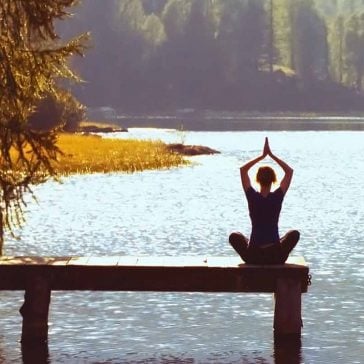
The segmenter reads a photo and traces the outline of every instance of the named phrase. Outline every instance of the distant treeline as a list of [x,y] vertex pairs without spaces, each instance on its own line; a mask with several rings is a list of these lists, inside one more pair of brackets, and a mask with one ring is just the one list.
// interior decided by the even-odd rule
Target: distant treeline
[[75,15],[73,19],[62,24],[61,32],[65,38],[84,30],[92,33],[92,45],[84,59],[76,62],[75,67],[86,82],[74,89],[76,94],[83,103],[92,106],[108,105],[128,111],[143,111],[172,110],[186,108],[202,109],[247,110],[348,111],[364,109],[363,89],[364,63],[364,0],[103,0],[85,0],[73,11]]

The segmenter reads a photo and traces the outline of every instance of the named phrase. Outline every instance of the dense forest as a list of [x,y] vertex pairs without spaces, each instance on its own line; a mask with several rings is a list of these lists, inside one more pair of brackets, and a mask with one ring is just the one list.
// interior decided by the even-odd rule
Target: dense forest
[[66,38],[83,31],[91,31],[92,45],[84,59],[75,61],[74,66],[85,82],[73,90],[78,98],[88,106],[108,105],[123,111],[157,111],[182,109],[245,110],[277,111],[282,110],[307,111],[350,111],[364,109],[364,0],[133,0],[85,0],[73,10],[74,18],[64,23],[61,29],[62,36]]

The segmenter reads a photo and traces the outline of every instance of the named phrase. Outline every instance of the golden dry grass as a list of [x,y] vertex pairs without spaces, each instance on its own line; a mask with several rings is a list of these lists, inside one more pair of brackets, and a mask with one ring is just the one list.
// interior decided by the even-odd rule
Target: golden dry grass
[[92,173],[127,172],[131,172],[140,171],[148,169],[156,169],[169,168],[183,165],[189,163],[182,156],[168,151],[165,144],[161,142],[133,140],[106,139],[93,135],[65,134],[60,134],[57,144],[64,154],[54,165],[55,170],[61,175]]
[[119,129],[121,126],[115,123],[106,122],[102,121],[91,121],[83,120],[85,121],[81,121],[79,125],[80,127],[80,128],[92,126],[101,128],[108,127]]

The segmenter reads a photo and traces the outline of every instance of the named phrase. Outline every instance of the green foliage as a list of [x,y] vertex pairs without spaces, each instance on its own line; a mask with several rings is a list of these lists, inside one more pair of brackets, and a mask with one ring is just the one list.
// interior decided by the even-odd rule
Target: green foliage
[[293,20],[293,9],[292,0],[270,0],[273,7],[273,42],[275,49],[276,54],[275,55],[277,63],[285,67],[293,68],[293,41],[295,34],[292,26]]
[[341,83],[343,82],[344,70],[344,43],[345,29],[344,18],[341,14],[328,22],[328,42],[330,45],[330,73],[333,79]]
[[164,7],[168,0],[142,0],[142,2],[145,12],[148,14],[152,13],[159,14],[163,11]]
[[163,25],[159,17],[154,14],[151,14],[147,16],[145,21],[143,25],[143,31],[145,39],[152,45],[156,46],[156,47],[161,44],[166,40],[166,36]]
[[85,107],[77,101],[75,97],[68,91],[59,89],[57,95],[49,94],[40,100],[37,105],[34,111],[30,116],[28,120],[28,127],[34,131],[41,131],[62,130],[70,132],[77,130],[81,121],[85,119]]
[[183,36],[191,9],[191,0],[170,0],[166,5],[163,11],[162,15],[162,19],[168,39],[168,40],[172,40],[177,39]]
[[[87,0],[83,8],[77,9],[79,23],[93,33],[94,45],[85,62],[76,64],[86,82],[78,94],[81,100],[93,106],[111,105],[125,110],[144,112],[188,108],[248,109],[263,108],[274,110],[319,105],[317,98],[312,92],[312,87],[318,89],[347,89],[350,96],[354,85],[360,91],[361,84],[358,69],[361,48],[348,45],[354,33],[349,22],[350,17],[364,11],[364,0],[151,0],[111,0],[102,2],[98,0]],[[301,104],[307,97],[312,99],[313,104]],[[343,102],[350,108],[348,96]],[[340,104],[332,102],[333,108]]]
[[74,132],[79,128],[80,122],[84,120],[86,116],[86,110],[84,106],[68,91],[64,91],[61,93],[61,97],[58,102],[60,106],[62,112],[61,123],[63,130],[69,132]]
[[43,131],[47,131],[61,127],[62,119],[62,112],[59,104],[52,94],[49,94],[37,102],[39,103],[35,106],[34,111],[28,118],[28,126],[31,130],[40,132]]
[[316,79],[327,78],[328,72],[328,52],[326,40],[326,28],[322,18],[319,17],[313,5],[313,1],[301,0],[296,2],[295,14],[293,21],[293,26],[295,30],[295,39],[294,46],[295,60],[293,66],[297,73],[303,81],[309,83]]
[[359,11],[359,12],[363,10],[364,6],[364,0],[329,0],[331,1],[323,0],[314,0],[316,6],[319,11],[325,16],[340,16],[338,15],[350,16],[355,13]]
[[268,58],[266,52],[268,47],[267,40],[265,36],[266,14],[261,1],[248,1],[245,5],[241,2],[225,2],[222,8],[221,19],[219,26],[217,39],[219,43],[219,47],[223,61],[225,75],[229,81],[229,83],[240,82],[245,78],[244,75],[251,73],[256,73],[259,69],[264,68]]
[[22,209],[25,203],[23,197],[24,193],[31,190],[31,185],[44,181],[55,173],[50,163],[60,152],[56,144],[56,135],[53,130],[40,132],[29,129],[28,120],[37,105],[46,97],[58,98],[60,92],[57,86],[57,81],[61,78],[78,79],[67,65],[67,59],[73,54],[81,54],[83,49],[82,44],[83,36],[73,39],[67,43],[62,44],[58,41],[53,22],[57,19],[61,19],[66,16],[65,8],[74,4],[75,0],[2,0],[0,4],[0,164],[0,255],[2,251],[4,228],[11,229],[14,225],[18,225],[23,221]]
[[345,37],[346,60],[346,64],[349,70],[347,77],[349,82],[353,84],[357,89],[361,90],[363,85],[362,84],[364,73],[364,12],[357,15],[352,15],[347,24],[346,36]]

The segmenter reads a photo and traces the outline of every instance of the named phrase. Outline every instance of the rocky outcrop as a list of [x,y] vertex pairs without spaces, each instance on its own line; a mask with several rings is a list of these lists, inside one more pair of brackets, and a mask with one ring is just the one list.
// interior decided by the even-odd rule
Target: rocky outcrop
[[217,154],[221,152],[205,146],[195,145],[185,145],[180,143],[177,143],[173,144],[168,144],[167,147],[170,150],[176,153],[177,153],[188,156],[202,155]]

